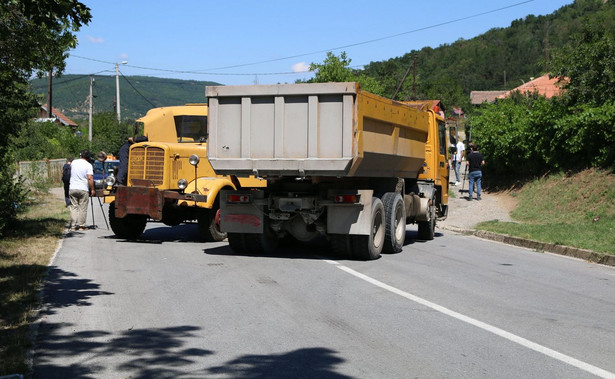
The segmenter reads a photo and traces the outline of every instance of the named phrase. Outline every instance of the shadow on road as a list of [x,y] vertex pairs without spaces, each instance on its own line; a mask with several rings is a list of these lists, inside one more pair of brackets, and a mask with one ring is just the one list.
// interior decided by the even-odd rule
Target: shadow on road
[[312,378],[349,378],[334,372],[334,367],[344,362],[342,358],[336,356],[336,352],[326,348],[304,348],[280,354],[264,355],[242,355],[221,365],[213,366],[208,362],[208,357],[216,355],[214,350],[186,347],[190,340],[207,341],[208,337],[199,334],[201,328],[193,326],[183,326],[128,330],[114,334],[107,331],[93,330],[70,333],[72,325],[62,324],[48,324],[45,329],[36,351],[33,378],[85,378],[118,377],[149,378],[200,377],[220,376],[238,378],[301,377]]
[[100,290],[100,285],[88,279],[78,277],[76,274],[62,270],[55,266],[50,266],[45,279],[42,302],[43,306],[41,313],[42,316],[53,314],[59,308],[71,306],[87,306],[92,304],[88,301],[94,296],[107,295],[113,295],[113,293]]

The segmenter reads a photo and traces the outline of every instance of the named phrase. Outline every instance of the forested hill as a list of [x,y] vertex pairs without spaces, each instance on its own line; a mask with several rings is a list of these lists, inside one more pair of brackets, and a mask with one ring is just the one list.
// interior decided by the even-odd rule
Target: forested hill
[[[530,16],[516,20],[508,28],[495,28],[477,37],[467,40],[461,39],[451,44],[442,45],[436,48],[426,47],[389,60],[369,63],[360,73],[376,79],[385,86],[384,96],[392,97],[405,72],[410,72],[396,98],[400,100],[417,99],[440,99],[449,109],[455,105],[469,110],[470,100],[469,95],[472,90],[501,90],[514,88],[549,71],[549,59],[571,40],[571,36],[581,31],[584,25],[605,29],[610,34],[615,34],[615,0],[578,0],[571,4],[563,7],[548,16]],[[205,86],[219,84],[213,82],[170,79],[138,76],[120,76],[122,118],[136,118],[143,115],[152,107],[168,106],[205,101]],[[89,87],[89,76],[67,75],[54,80],[53,105],[71,118],[82,119],[87,116]],[[94,112],[114,112],[115,76],[95,76],[96,82],[94,89]],[[32,81],[35,91],[46,99],[47,82],[45,78]],[[413,69],[416,56],[416,88],[413,92]]]
[[[169,79],[143,76],[120,76],[120,102],[122,119],[135,119],[144,115],[150,109],[156,107],[179,105],[190,103],[206,103],[205,87],[209,85],[219,85],[219,83],[206,81]],[[64,113],[69,117],[76,120],[87,118],[89,106],[88,100],[90,83],[90,77],[86,75],[65,75],[53,80],[53,107]],[[93,112],[115,112],[116,76],[106,76],[94,75],[93,97]],[[47,78],[33,80],[32,84],[34,91],[46,100],[48,82]]]
[[495,28],[473,39],[463,40],[433,48],[426,47],[418,51],[412,51],[402,56],[379,62],[371,62],[362,73],[377,79],[386,85],[386,93],[392,95],[409,67],[410,72],[397,99],[405,100],[413,97],[413,62],[416,55],[416,69],[417,73],[416,98],[441,99],[447,107],[456,106],[469,107],[469,93],[474,90],[506,90],[514,88],[535,77],[549,72],[549,60],[559,49],[570,41],[572,35],[581,31],[584,24],[597,28],[605,29],[610,35],[615,34],[615,5],[612,0],[578,0],[571,4],[563,7],[549,15],[541,16],[530,15],[523,19],[515,20],[508,28]]

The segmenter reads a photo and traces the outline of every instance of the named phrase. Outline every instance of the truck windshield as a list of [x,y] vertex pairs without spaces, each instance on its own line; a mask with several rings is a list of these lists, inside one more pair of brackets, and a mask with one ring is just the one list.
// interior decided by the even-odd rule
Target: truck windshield
[[178,142],[205,142],[207,139],[207,116],[174,116],[176,130],[177,134]]
[[95,160],[93,166],[93,173],[96,174],[103,174],[103,163],[97,160]]

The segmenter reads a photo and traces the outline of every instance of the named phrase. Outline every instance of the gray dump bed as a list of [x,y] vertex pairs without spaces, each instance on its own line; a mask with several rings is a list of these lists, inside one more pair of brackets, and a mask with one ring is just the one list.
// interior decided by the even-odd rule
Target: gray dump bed
[[[423,162],[427,135],[426,119],[417,111],[407,106],[360,91],[356,83],[314,83],[308,84],[234,86],[211,86],[206,89],[209,107],[208,126],[208,158],[216,173],[224,175],[291,176],[415,176]],[[399,125],[399,120],[412,121],[407,125]]]

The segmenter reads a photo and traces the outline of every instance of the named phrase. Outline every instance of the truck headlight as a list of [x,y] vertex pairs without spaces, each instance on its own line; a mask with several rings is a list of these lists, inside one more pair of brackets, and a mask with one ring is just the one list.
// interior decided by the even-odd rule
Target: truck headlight
[[105,179],[105,183],[107,187],[109,187],[113,186],[116,182],[115,178],[112,174]]
[[186,179],[179,179],[177,183],[178,187],[180,190],[184,190],[187,186],[188,183]]
[[200,161],[199,155],[193,154],[189,157],[189,163],[194,166],[196,166]]

